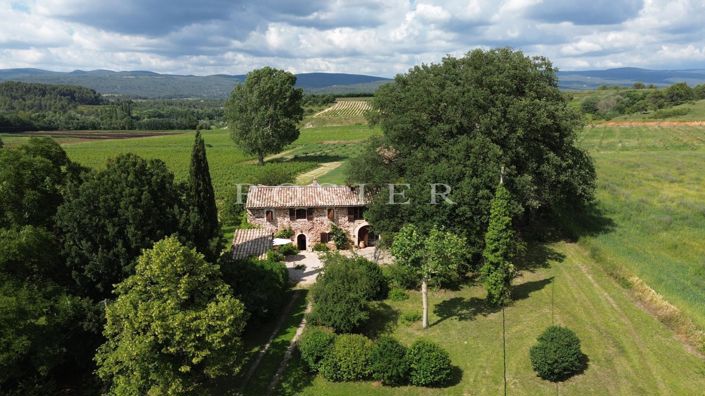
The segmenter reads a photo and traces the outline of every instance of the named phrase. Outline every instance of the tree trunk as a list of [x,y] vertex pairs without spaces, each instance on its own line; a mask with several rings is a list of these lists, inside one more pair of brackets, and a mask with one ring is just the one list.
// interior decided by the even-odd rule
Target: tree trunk
[[258,165],[263,166],[264,164],[264,155],[261,151],[259,154],[258,152]]
[[423,307],[422,320],[422,325],[423,329],[428,328],[428,292],[427,281],[425,277],[422,281],[421,289],[422,295],[422,303]]

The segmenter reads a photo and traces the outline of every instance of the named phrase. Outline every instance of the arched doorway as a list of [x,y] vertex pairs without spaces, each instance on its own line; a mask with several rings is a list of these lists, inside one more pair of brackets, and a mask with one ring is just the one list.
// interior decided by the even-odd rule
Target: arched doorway
[[299,234],[297,237],[297,246],[299,250],[306,250],[306,236],[303,234]]
[[360,227],[358,231],[357,239],[358,247],[362,248],[370,246],[374,246],[376,241],[377,241],[377,237],[372,230],[369,225],[365,225]]

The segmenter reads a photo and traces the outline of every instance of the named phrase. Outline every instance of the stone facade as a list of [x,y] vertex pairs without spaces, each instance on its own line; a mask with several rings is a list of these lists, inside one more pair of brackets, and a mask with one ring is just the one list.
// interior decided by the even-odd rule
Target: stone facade
[[[351,209],[347,207],[332,207],[328,208],[319,207],[315,208],[282,208],[260,209],[247,209],[248,223],[262,227],[273,233],[290,228],[293,232],[292,240],[294,244],[300,244],[304,237],[306,250],[311,250],[315,244],[321,243],[326,234],[331,233],[333,223],[346,232],[353,245],[357,247],[363,239],[368,243],[364,227],[369,224],[363,219],[351,214],[356,212],[360,214],[363,208],[359,207]],[[327,241],[330,247],[333,247],[333,242]]]

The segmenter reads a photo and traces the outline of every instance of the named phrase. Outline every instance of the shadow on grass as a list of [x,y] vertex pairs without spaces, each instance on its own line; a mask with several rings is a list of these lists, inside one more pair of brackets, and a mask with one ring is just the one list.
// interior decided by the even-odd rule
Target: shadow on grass
[[346,160],[348,157],[337,155],[327,155],[313,154],[309,155],[305,154],[297,154],[290,158],[280,157],[282,158],[277,158],[267,161],[272,163],[279,162],[313,162],[320,163],[337,162]]
[[306,388],[312,385],[315,374],[309,372],[300,357],[298,351],[295,351],[283,375],[282,380],[273,393],[274,395],[288,396],[299,395]]
[[[488,303],[486,299],[475,297],[467,299],[460,297],[454,297],[443,301],[434,306],[434,314],[440,318],[430,326],[434,326],[450,318],[454,318],[460,321],[465,321],[472,320],[479,315],[486,316],[490,314],[499,312],[502,308]],[[511,293],[512,302],[528,298],[530,294],[543,288],[552,283],[554,277],[544,279],[535,281],[529,281],[513,287]]]
[[527,246],[525,254],[521,255],[516,264],[517,270],[533,272],[541,268],[547,268],[550,266],[550,262],[563,262],[566,256],[543,243],[534,242],[530,242]]
[[396,327],[399,316],[399,312],[384,302],[375,302],[370,305],[369,318],[364,325],[364,334],[370,338],[375,339],[382,335],[391,334]]
[[591,204],[576,208],[567,207],[559,209],[539,215],[532,224],[525,230],[530,239],[540,242],[548,243],[561,241],[576,242],[582,237],[589,236],[595,236],[611,232],[615,229],[616,225],[612,219],[607,216],[603,209],[599,207],[595,202]]

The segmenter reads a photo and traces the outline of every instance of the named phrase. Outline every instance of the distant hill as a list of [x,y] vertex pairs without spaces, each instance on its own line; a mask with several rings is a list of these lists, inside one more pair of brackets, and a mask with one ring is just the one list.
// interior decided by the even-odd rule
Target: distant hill
[[[227,75],[223,74],[204,76],[161,74],[148,71],[132,71],[118,72],[106,70],[55,72],[38,69],[24,68],[26,69],[0,69],[0,81],[6,80],[40,83],[76,85],[91,88],[104,95],[120,95],[147,98],[226,98],[236,84],[244,81],[245,75]],[[373,92],[382,84],[390,80],[385,78],[365,75],[334,73],[305,73],[297,75],[297,85],[308,92],[341,94]]]
[[[104,95],[119,95],[148,98],[226,98],[235,85],[243,81],[246,76],[221,74],[205,76],[162,74],[148,71],[130,71],[118,72],[106,70],[55,72],[38,69],[25,68],[23,69],[0,69],[0,81],[7,80],[41,83],[75,85],[91,88]],[[693,70],[652,70],[636,68],[619,68],[606,70],[562,71],[558,73],[561,88],[577,90],[593,89],[603,85],[629,86],[636,82],[664,86],[684,81],[691,85],[705,83],[705,69]],[[339,73],[303,73],[297,75],[297,85],[310,93],[348,94],[374,92],[381,85],[392,80],[375,76]]]
[[579,90],[594,89],[602,85],[607,85],[630,86],[636,82],[640,82],[657,86],[664,86],[671,85],[678,82],[685,82],[692,86],[695,85],[705,83],[705,69],[677,70],[653,70],[637,68],[614,68],[616,69],[598,70],[572,71],[560,71],[558,74],[560,87],[564,89],[574,89]]

